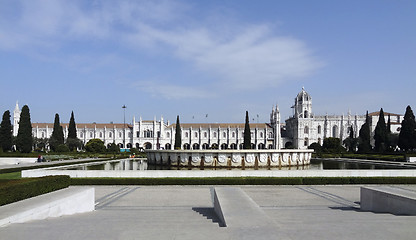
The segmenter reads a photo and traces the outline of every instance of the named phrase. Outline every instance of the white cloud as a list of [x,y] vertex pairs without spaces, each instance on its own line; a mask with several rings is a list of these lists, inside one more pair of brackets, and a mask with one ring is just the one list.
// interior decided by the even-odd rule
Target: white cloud
[[139,81],[135,83],[134,82],[133,86],[142,91],[149,93],[154,97],[160,97],[168,99],[174,99],[193,98],[191,99],[200,98],[205,98],[212,97],[212,94],[210,95],[205,91],[201,89],[195,88],[194,87],[174,85],[163,83],[152,81]]
[[[225,84],[236,89],[249,90],[276,87],[287,81],[308,76],[324,64],[313,55],[313,53],[301,40],[290,37],[276,35],[270,28],[269,24],[261,24],[245,25],[234,20],[229,23],[225,22],[219,27],[206,25],[196,19],[192,19],[192,11],[187,11],[190,7],[174,1],[112,1],[96,2],[44,0],[40,1],[23,1],[16,6],[17,21],[7,26],[0,27],[0,48],[7,49],[24,49],[29,48],[48,53],[49,48],[60,49],[74,42],[79,45],[88,40],[109,42],[124,48],[126,43],[140,54],[142,50],[153,51],[167,50],[162,54],[170,54],[186,64],[192,64],[193,68],[212,78],[212,88]],[[201,83],[194,79],[188,84],[196,89]],[[165,91],[165,96],[169,96],[167,89],[175,87],[172,85],[159,92]],[[0,16],[0,23],[8,20]],[[184,88],[178,85],[179,90]]]

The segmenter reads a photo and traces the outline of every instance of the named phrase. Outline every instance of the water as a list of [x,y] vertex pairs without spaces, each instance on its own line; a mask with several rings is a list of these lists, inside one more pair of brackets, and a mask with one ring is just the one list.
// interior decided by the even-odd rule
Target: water
[[[190,168],[186,167],[177,167],[159,166],[149,165],[145,159],[124,159],[120,160],[112,160],[104,162],[97,162],[82,164],[74,166],[60,168],[66,170],[133,170],[137,171],[152,170],[241,170],[241,168],[233,168],[229,169],[225,168],[208,168],[200,169],[200,167],[194,167]],[[407,166],[403,166],[395,165],[397,166],[387,165],[374,164],[362,163],[352,163],[336,161],[316,159],[312,159],[310,165],[285,167],[259,168],[259,170],[323,170],[346,169],[401,169],[410,168]],[[246,168],[245,171],[253,171],[255,168]]]

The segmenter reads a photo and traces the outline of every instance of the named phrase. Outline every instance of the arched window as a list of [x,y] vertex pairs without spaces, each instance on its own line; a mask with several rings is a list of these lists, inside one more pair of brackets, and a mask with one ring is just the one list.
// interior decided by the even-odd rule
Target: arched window
[[207,132],[204,132],[204,138],[207,138]]
[[120,130],[119,134],[119,138],[123,137],[122,136],[122,132]]
[[273,133],[271,132],[269,132],[268,135],[269,138],[273,138]]
[[322,145],[321,138],[318,138],[318,144]]
[[189,136],[188,132],[185,133],[185,138],[188,138]]
[[317,130],[319,135],[320,133],[321,135],[321,126],[319,124]]
[[263,134],[264,133],[260,132],[260,138],[263,138]]
[[42,133],[42,138],[46,137],[45,136],[45,133],[43,131]]
[[309,130],[308,126],[305,126],[304,131],[305,134],[309,134]]
[[112,138],[112,132],[109,132],[109,138]]
[[168,131],[166,134],[167,138],[170,138],[170,133]]
[[338,131],[338,127],[336,124],[334,127],[333,125],[333,130],[332,135],[334,138],[338,138],[338,134],[339,136]]
[[196,131],[194,134],[195,138],[199,137],[198,136],[198,133]]
[[90,138],[93,138],[93,132],[90,132]]
[[235,132],[232,132],[232,138],[235,138]]
[[226,132],[223,132],[223,138],[226,138]]
[[307,109],[306,111],[305,109],[304,114],[304,118],[308,118],[309,116]]
[[308,146],[309,145],[308,142],[308,138],[305,138],[304,141],[304,146]]
[[83,132],[81,132],[80,135],[81,138],[85,137],[84,136]]
[[217,133],[215,131],[213,134],[214,139],[215,138],[217,137]]
[[100,139],[101,138],[103,137],[103,133],[101,131],[99,135],[100,135]]

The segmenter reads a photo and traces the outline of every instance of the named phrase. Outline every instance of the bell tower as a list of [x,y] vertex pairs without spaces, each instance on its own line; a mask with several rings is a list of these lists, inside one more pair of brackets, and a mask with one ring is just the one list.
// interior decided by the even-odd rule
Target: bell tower
[[21,111],[19,107],[18,102],[16,102],[16,104],[13,114],[13,136],[17,136],[19,127],[20,117]]
[[312,110],[312,99],[310,95],[305,91],[303,87],[302,86],[302,91],[300,92],[299,93],[295,99],[294,112],[294,117],[297,118],[311,118],[313,117]]
[[270,122],[273,129],[273,141],[274,149],[279,149],[281,148],[280,143],[280,112],[278,107],[276,104],[276,106],[272,108],[272,112],[270,115]]

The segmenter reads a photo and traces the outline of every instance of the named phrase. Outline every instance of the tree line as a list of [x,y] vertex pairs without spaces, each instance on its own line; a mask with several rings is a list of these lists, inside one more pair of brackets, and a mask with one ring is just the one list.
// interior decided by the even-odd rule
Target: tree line
[[310,148],[314,149],[318,152],[331,152],[336,153],[346,151],[353,153],[355,152],[362,153],[371,153],[369,152],[384,153],[393,152],[398,150],[406,152],[412,152],[416,150],[416,123],[414,114],[410,106],[407,106],[406,111],[401,126],[399,135],[391,132],[391,122],[389,114],[387,122],[386,124],[383,108],[380,109],[379,118],[374,131],[374,148],[371,144],[370,118],[367,111],[366,116],[366,120],[359,130],[359,135],[356,139],[354,132],[353,126],[349,126],[349,136],[341,143],[339,138],[325,138],[322,147],[317,143],[311,144]]

